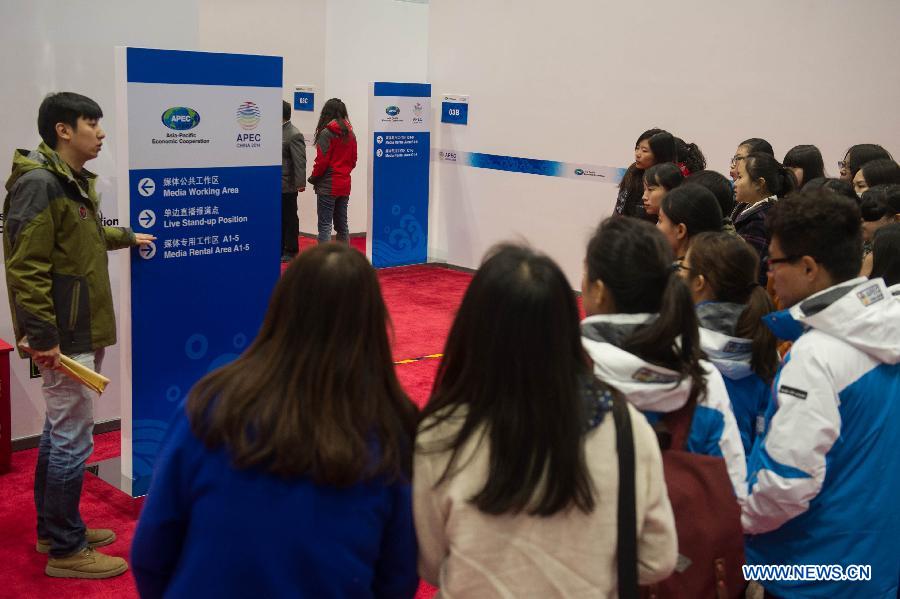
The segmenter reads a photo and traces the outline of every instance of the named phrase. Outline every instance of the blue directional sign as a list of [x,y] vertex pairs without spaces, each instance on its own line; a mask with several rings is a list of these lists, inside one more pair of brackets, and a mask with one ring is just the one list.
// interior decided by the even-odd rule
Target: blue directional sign
[[156,186],[154,181],[150,178],[145,178],[140,180],[138,184],[138,190],[141,196],[147,197],[152,196],[155,191]]

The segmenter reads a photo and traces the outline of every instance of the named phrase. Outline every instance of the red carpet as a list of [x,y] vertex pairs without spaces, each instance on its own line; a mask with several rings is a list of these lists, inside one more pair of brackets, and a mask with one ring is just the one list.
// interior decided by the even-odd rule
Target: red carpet
[[[0,476],[0,528],[4,541],[0,548],[0,597],[21,599],[70,597],[107,598],[131,598],[137,596],[134,580],[130,573],[109,580],[91,581],[54,579],[44,575],[45,557],[34,552],[35,535],[34,531],[35,515],[32,493],[34,468],[37,456],[37,449],[13,453],[11,473]],[[435,266],[411,266],[380,270],[379,277],[393,324],[392,344],[395,361],[412,359],[442,352],[448,330],[471,275]],[[110,554],[127,558],[141,502],[133,500],[91,475],[86,475],[81,505],[82,515],[88,524],[113,528],[118,536],[117,541],[102,550]],[[413,401],[422,406],[427,400],[439,361],[431,357],[396,366],[399,380]],[[94,454],[89,461],[93,462],[119,455],[121,437],[115,432],[96,436]],[[416,599],[430,599],[436,590],[422,583]],[[365,251],[365,238],[351,238],[351,244],[361,251]],[[301,250],[312,245],[314,240],[301,237]]]

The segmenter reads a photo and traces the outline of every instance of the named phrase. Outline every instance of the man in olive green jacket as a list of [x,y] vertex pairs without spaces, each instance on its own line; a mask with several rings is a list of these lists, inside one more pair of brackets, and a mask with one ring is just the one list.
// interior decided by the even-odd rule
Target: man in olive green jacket
[[82,166],[99,154],[105,134],[99,124],[103,112],[93,99],[65,91],[47,96],[39,109],[38,128],[43,141],[36,151],[18,150],[14,156],[12,173],[5,186],[8,192],[4,205],[5,221],[3,240],[8,291],[16,341],[27,346],[43,377],[42,390],[47,406],[35,477],[35,500],[37,511],[37,551],[49,554],[45,573],[55,577],[104,578],[120,574],[128,569],[124,559],[107,556],[93,549],[115,541],[115,533],[104,529],[87,529],[79,514],[79,506],[85,463],[93,448],[93,395],[87,388],[59,373],[60,352],[95,370],[100,370],[104,348],[117,342],[106,250],[147,244],[155,238],[123,228],[102,226],[100,219],[99,200],[95,189],[96,177]]

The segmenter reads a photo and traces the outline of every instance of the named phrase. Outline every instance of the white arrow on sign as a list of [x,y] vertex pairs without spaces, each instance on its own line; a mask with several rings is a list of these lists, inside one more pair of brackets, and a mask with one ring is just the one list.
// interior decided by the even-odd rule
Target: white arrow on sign
[[143,228],[151,228],[155,224],[156,220],[156,216],[153,210],[145,209],[140,212],[138,219],[139,222]]
[[155,191],[155,183],[153,179],[149,178],[144,178],[139,181],[138,186],[138,190],[140,194],[145,197],[151,196]]
[[149,242],[149,244],[142,246],[139,250],[139,254],[143,259],[148,260],[154,257],[156,253],[156,247],[153,242]]

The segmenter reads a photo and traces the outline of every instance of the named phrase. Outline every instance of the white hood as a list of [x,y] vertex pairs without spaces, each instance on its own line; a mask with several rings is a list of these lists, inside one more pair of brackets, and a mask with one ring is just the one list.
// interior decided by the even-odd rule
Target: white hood
[[900,363],[900,302],[891,301],[893,297],[882,279],[868,280],[864,278],[858,278],[832,287],[814,295],[790,308],[789,315],[795,320],[845,342],[862,352],[883,363],[892,364]]
[[582,342],[594,363],[597,377],[619,390],[629,402],[641,411],[670,412],[677,410],[686,403],[691,389],[691,381],[687,377],[679,382],[680,374],[675,371],[649,363],[607,341],[609,332],[614,328],[632,329],[656,316],[649,314],[615,314],[591,316],[582,321]]
[[752,341],[748,339],[729,336],[719,332],[704,328],[700,328],[700,340],[702,349],[722,375],[732,380],[740,380],[754,373],[751,367],[752,351]]

